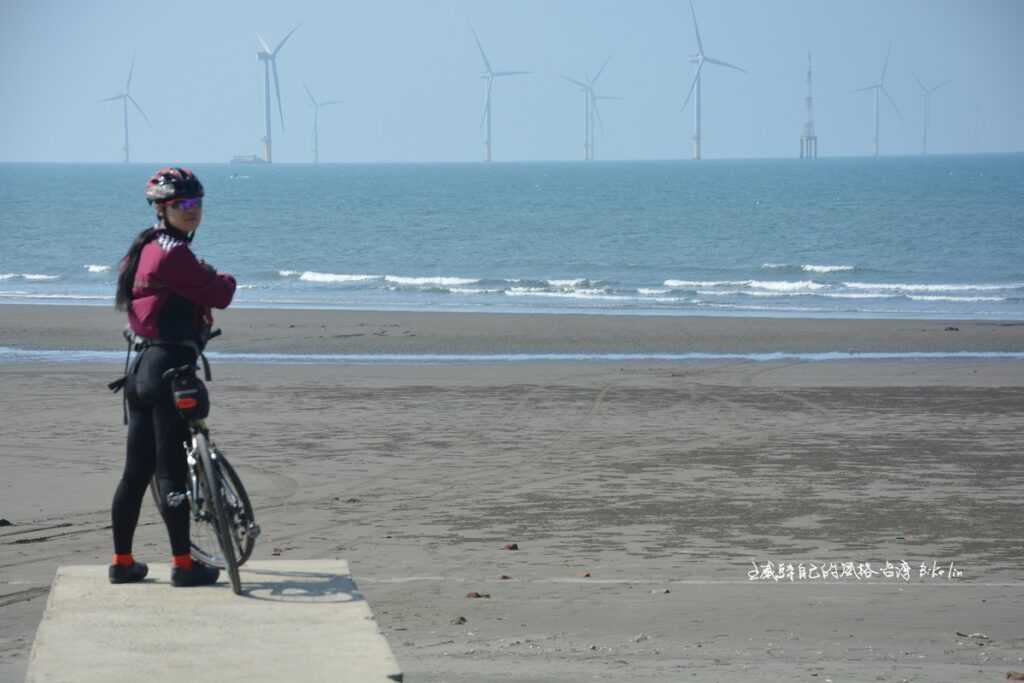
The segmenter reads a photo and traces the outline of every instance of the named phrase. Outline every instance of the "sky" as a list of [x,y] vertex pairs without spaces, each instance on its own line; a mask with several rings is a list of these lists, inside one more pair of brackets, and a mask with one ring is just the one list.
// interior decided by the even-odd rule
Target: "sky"
[[[493,93],[494,161],[573,160],[583,157],[584,99],[561,75],[585,79],[611,58],[597,85],[598,93],[623,98],[601,102],[602,127],[595,143],[598,160],[681,159],[690,157],[694,104],[680,111],[694,74],[688,57],[697,50],[689,4],[684,0],[420,0],[248,2],[203,2],[0,0],[0,161],[65,162],[114,162],[122,159],[123,130],[121,103],[98,101],[122,93],[134,53],[136,60],[131,92],[153,125],[130,109],[129,120],[133,161],[160,163],[223,162],[238,154],[259,154],[263,132],[263,68],[256,57],[258,31],[273,48],[295,25],[302,24],[277,57],[285,128],[282,132],[274,101],[274,157],[277,162],[311,163],[313,114],[303,83],[321,100],[344,100],[320,114],[321,162],[463,162],[483,159],[483,66],[469,26],[474,26],[495,70],[530,70],[532,74],[496,80]],[[891,45],[886,85],[900,113],[882,98],[880,147],[884,155],[917,154],[921,149],[923,102],[914,74],[928,85],[951,81],[933,95],[928,150],[935,153],[1024,152],[1024,0],[693,0],[706,55],[743,67],[747,73],[705,65],[703,81],[703,150],[705,158],[780,158],[797,156],[805,111],[807,52],[813,53],[815,119],[821,156],[858,156],[872,153],[874,95],[853,90],[876,83]]]

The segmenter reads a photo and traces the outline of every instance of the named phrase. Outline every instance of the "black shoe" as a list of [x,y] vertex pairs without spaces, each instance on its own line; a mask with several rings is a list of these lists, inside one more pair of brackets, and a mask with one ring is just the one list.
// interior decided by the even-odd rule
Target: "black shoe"
[[187,587],[209,585],[216,583],[219,577],[219,568],[208,566],[194,559],[192,568],[187,570],[181,567],[173,567],[171,574],[171,582],[176,587]]
[[115,584],[139,582],[147,576],[148,570],[148,566],[144,563],[135,561],[130,565],[123,565],[113,564],[109,566],[108,575],[110,583]]

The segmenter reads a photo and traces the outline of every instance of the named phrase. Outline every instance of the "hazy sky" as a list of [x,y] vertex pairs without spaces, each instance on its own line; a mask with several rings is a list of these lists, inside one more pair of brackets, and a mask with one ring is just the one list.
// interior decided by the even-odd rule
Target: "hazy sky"
[[[142,2],[0,0],[0,161],[118,161],[122,155],[121,103],[97,101],[122,92],[133,52],[138,53],[131,92],[152,121],[151,129],[134,110],[130,114],[133,160],[186,163],[229,160],[233,155],[260,152],[263,132],[263,69],[256,56],[258,31],[273,47],[297,22],[303,24],[280,53],[279,64],[286,130],[274,129],[276,162],[311,162],[313,111],[301,84],[305,81],[319,99],[343,99],[345,103],[321,113],[321,161],[470,161],[482,158],[482,65],[468,25],[476,27],[495,69],[525,69],[534,74],[495,81],[494,100],[494,160],[581,159],[584,99],[559,73],[579,78],[595,72],[607,55],[614,55],[598,85],[600,92],[625,98],[601,103],[605,130],[596,143],[598,159],[668,159],[689,157],[693,106],[679,113],[694,71],[687,58],[697,47],[686,0],[528,0],[499,2],[386,0],[371,2]],[[851,92],[878,80],[888,44],[893,45],[886,85],[902,112],[902,121],[883,99],[881,145],[884,155],[919,152],[923,109],[914,73],[929,85],[951,78],[952,83],[934,94],[929,149],[937,153],[1024,151],[1024,0],[775,0],[694,0],[706,54],[746,68],[750,74],[704,66],[704,158],[786,157],[797,154],[804,111],[806,53],[814,57],[816,121],[821,155],[869,155],[873,128],[873,94]]]

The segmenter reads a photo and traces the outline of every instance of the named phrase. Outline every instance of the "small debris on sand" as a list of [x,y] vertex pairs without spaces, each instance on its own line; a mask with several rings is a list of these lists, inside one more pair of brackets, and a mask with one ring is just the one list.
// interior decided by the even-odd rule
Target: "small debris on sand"
[[463,616],[458,616],[453,618],[451,622],[454,625],[461,625],[467,623],[467,619]]
[[475,598],[473,599],[482,598],[489,598],[492,596],[488,593],[480,593],[476,591],[472,591],[466,594],[466,598]]
[[518,543],[509,543],[504,545],[503,548],[505,550],[514,551],[518,551],[519,549]]

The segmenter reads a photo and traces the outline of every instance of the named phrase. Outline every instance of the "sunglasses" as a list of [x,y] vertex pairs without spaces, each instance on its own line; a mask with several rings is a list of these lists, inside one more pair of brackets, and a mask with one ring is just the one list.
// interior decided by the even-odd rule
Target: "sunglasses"
[[186,198],[184,199],[180,199],[168,202],[167,205],[176,209],[184,211],[196,208],[201,208],[203,203],[203,198]]

